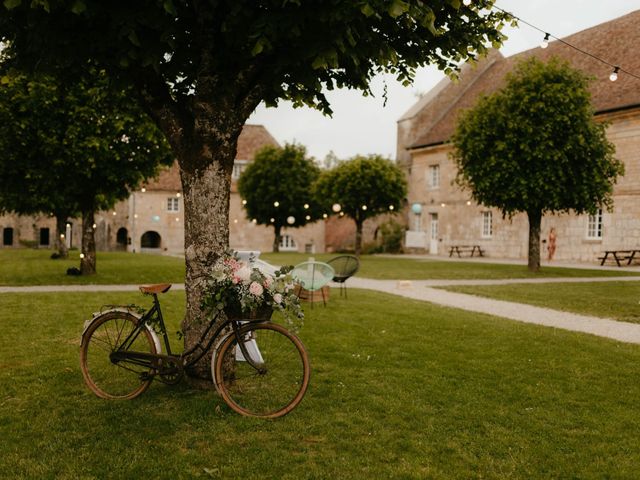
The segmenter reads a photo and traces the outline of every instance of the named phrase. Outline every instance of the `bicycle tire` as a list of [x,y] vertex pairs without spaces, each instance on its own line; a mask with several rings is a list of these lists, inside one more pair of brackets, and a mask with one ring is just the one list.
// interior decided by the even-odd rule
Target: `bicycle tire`
[[[106,399],[133,399],[146,391],[152,381],[152,377],[144,378],[151,372],[151,368],[124,362],[113,363],[109,356],[116,348],[138,324],[139,318],[127,312],[114,311],[105,313],[93,321],[84,334],[81,345],[80,360],[81,368],[84,380],[91,391],[99,397]],[[128,350],[139,352],[156,354],[157,350],[151,333],[145,327]]]
[[301,341],[282,326],[272,323],[250,323],[240,328],[240,337],[247,340],[246,346],[253,340],[255,346],[248,347],[251,358],[262,366],[262,371],[258,371],[245,360],[238,346],[235,334],[228,335],[222,342],[219,350],[213,357],[213,377],[216,388],[226,403],[235,411],[245,416],[265,418],[278,418],[290,412],[302,401],[308,387],[310,375],[310,367],[307,353]]

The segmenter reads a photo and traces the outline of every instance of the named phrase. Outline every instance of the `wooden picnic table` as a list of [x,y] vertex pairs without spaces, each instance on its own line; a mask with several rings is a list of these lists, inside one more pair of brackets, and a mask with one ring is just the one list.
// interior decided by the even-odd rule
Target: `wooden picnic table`
[[607,260],[612,259],[615,261],[618,267],[622,267],[622,264],[629,265],[635,260],[640,260],[640,250],[605,250],[603,257],[598,257],[601,261],[600,265],[603,266]]
[[455,252],[460,259],[463,253],[469,253],[472,258],[476,252],[479,257],[484,257],[484,250],[478,245],[454,245],[450,247],[449,253],[449,257],[452,257]]

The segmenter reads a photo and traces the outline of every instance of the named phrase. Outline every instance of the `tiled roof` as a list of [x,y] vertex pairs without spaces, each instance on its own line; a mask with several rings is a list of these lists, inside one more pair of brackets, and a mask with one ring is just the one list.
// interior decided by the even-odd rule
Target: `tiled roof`
[[[261,148],[268,145],[279,146],[279,145],[272,135],[261,125],[245,125],[239,137],[236,160],[253,160],[256,152]],[[151,191],[156,190],[181,191],[182,189],[178,164],[176,160],[172,166],[164,169],[160,172],[157,178],[150,181],[145,185],[146,189]]]
[[[595,77],[590,87],[593,105],[597,113],[640,105],[640,80],[620,73],[616,82],[611,82],[609,78],[612,68],[558,41],[551,41],[546,49],[536,48],[505,58],[497,52],[480,61],[476,69],[465,66],[457,83],[449,81],[445,87],[440,87],[440,94],[428,101],[420,113],[416,113],[417,129],[418,133],[408,148],[417,148],[446,142],[453,132],[459,111],[473,106],[480,95],[493,93],[504,85],[505,76],[519,61],[534,56],[543,61],[547,61],[554,56],[567,60],[574,67]],[[640,72],[640,57],[635,50],[640,43],[640,10],[624,16],[577,33],[563,39],[574,46],[601,58],[614,62],[619,62],[622,68],[634,73]]]

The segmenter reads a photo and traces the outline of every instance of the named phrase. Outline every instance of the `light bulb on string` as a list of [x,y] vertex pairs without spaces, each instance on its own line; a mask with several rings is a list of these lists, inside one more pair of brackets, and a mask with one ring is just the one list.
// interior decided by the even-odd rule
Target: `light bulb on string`
[[545,36],[543,40],[540,45],[540,47],[544,49],[548,47],[550,35],[549,33],[545,33]]
[[463,0],[463,4],[466,6],[469,6],[471,4],[471,0]]
[[614,82],[615,81],[618,79],[618,73],[620,68],[619,66],[615,66],[612,72],[609,77],[610,81]]

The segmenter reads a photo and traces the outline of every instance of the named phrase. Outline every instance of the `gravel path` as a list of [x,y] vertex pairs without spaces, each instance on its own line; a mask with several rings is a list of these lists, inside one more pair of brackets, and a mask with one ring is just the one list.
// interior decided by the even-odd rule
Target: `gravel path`
[[472,295],[450,292],[440,289],[432,288],[433,286],[506,284],[523,283],[544,283],[602,281],[639,281],[640,278],[626,277],[610,277],[605,279],[601,278],[592,279],[544,279],[473,281],[441,281],[412,281],[378,280],[355,278],[349,279],[349,287],[374,290],[454,308],[483,313],[519,321],[591,334],[624,342],[640,344],[640,324],[636,324],[560,311],[518,303],[491,299]]

